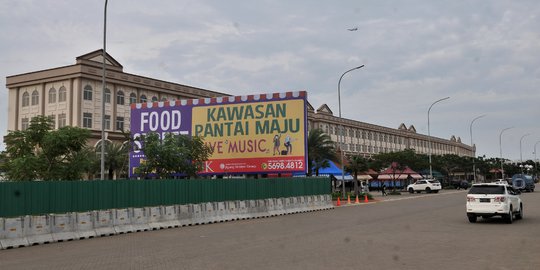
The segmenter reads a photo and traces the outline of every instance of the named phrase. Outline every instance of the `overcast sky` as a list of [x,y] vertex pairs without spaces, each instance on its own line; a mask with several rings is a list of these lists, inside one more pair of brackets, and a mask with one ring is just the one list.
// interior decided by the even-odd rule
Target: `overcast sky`
[[[430,134],[447,140],[453,135],[470,145],[470,123],[476,116],[487,115],[473,123],[473,139],[477,146],[477,154],[489,157],[500,157],[499,136],[502,128],[515,127],[502,135],[503,157],[515,160],[520,160],[520,140],[524,134],[532,133],[522,139],[522,159],[534,159],[534,144],[540,140],[540,1],[433,1],[429,0],[389,1],[376,0],[372,1],[252,1],[110,0],[108,4],[107,33],[107,52],[123,65],[125,72],[236,95],[304,90],[308,91],[308,99],[315,109],[325,103],[338,115],[337,83],[340,77],[346,70],[362,64],[366,67],[347,73],[341,83],[342,117],[393,128],[414,125],[418,133],[427,134],[427,110],[434,101],[446,97],[450,98],[433,106],[430,115]],[[74,64],[76,57],[101,48],[103,43],[103,1],[93,0],[0,0],[0,79],[5,89],[5,76]],[[7,134],[7,90],[0,91],[0,135]]]

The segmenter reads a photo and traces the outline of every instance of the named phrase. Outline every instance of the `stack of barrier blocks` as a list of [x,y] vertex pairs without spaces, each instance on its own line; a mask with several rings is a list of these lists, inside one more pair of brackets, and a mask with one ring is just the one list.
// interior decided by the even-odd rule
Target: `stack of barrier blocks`
[[109,236],[119,234],[178,227],[231,221],[245,219],[260,218],[330,209],[334,208],[330,195],[313,195],[308,196],[254,200],[215,202],[210,202],[195,204],[114,209],[78,213],[78,212],[32,216],[25,216],[9,218],[0,218],[0,249],[5,249],[57,242],[68,241],[98,237]]

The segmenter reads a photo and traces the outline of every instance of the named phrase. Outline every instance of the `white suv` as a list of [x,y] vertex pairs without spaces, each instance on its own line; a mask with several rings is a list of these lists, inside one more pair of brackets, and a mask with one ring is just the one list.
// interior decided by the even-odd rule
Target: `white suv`
[[499,216],[504,217],[507,223],[512,223],[514,219],[523,219],[523,204],[519,195],[519,191],[515,191],[513,187],[507,184],[498,182],[500,183],[494,183],[474,184],[469,191],[467,195],[467,200],[466,207],[468,220],[472,223],[476,222],[479,215],[484,218],[488,218],[494,216]]
[[432,179],[422,179],[420,180],[419,180],[414,183],[407,186],[407,191],[408,189],[409,193],[415,193],[413,192],[421,193],[419,192],[424,191],[427,193],[432,193],[430,192],[438,193],[438,191],[442,189],[440,182],[436,180]]

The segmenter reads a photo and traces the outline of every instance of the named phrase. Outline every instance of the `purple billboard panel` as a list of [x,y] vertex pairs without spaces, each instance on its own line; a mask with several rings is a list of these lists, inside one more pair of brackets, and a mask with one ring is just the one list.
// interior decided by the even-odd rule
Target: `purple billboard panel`
[[131,105],[131,133],[134,140],[134,145],[129,157],[130,165],[129,177],[134,176],[136,168],[143,162],[145,158],[143,153],[140,149],[142,148],[141,142],[137,138],[150,132],[158,133],[162,137],[167,133],[191,135],[192,110],[192,106],[174,106],[186,101],[164,101],[166,102],[140,103]]

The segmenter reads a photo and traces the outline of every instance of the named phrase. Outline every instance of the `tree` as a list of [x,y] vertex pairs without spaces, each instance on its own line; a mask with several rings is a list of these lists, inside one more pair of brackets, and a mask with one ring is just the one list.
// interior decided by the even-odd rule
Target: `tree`
[[[128,155],[129,151],[128,147],[124,144],[113,142],[105,141],[105,167],[108,172],[108,179],[116,179],[116,177],[125,173],[128,165]],[[101,143],[95,148],[95,153],[99,155],[101,152]]]
[[357,196],[359,195],[358,178],[358,173],[367,171],[369,168],[369,160],[363,156],[359,154],[351,156],[347,156],[348,162],[348,163],[346,167],[346,171],[350,173],[353,173],[354,177],[354,187],[355,195]]
[[328,160],[336,161],[337,157],[334,144],[329,135],[325,134],[321,129],[311,129],[308,134],[308,175],[311,175],[314,170],[316,175],[318,175],[319,169],[324,168],[329,166]]
[[210,146],[206,145],[201,137],[180,135],[171,133],[167,133],[161,141],[157,133],[150,133],[141,138],[143,147],[142,148],[146,158],[145,162],[138,168],[136,172],[145,178],[154,173],[159,179],[170,178],[179,173],[186,175],[188,178],[197,176],[197,173],[203,169],[204,162],[211,156],[212,152]]
[[4,161],[3,168],[7,178],[11,180],[73,180],[82,179],[87,160],[80,152],[84,149],[86,142],[90,135],[90,131],[82,128],[66,126],[56,130],[52,130],[52,120],[47,116],[37,116],[32,119],[28,128],[23,131],[11,131],[5,136],[6,150],[2,153]]

